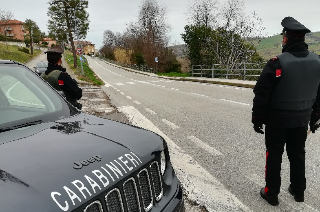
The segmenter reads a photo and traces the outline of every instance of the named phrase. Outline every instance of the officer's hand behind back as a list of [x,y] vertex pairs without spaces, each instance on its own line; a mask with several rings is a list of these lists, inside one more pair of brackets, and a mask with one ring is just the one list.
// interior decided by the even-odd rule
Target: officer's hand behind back
[[318,110],[314,110],[311,115],[310,124],[309,122],[310,130],[312,133],[316,133],[315,132],[320,126],[320,124],[316,124],[316,122],[320,119],[319,110],[318,108]]
[[262,134],[264,134],[263,129],[263,125],[261,124],[254,124],[253,129],[254,127],[255,132]]

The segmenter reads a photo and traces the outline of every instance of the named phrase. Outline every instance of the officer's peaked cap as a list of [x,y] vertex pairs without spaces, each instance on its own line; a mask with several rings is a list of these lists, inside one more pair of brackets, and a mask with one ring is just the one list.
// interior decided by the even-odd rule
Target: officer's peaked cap
[[61,47],[57,46],[55,46],[51,48],[44,53],[55,53],[62,54],[64,51]]
[[283,27],[283,32],[292,33],[292,34],[305,35],[307,33],[312,32],[302,24],[295,19],[291,17],[286,17],[282,20],[281,24],[284,28]]

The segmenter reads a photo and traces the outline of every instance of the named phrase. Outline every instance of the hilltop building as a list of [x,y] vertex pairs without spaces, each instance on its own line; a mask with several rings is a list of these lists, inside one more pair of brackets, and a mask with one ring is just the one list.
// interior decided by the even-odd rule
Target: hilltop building
[[50,47],[53,45],[57,45],[56,41],[50,38],[42,38],[40,42],[38,43],[43,44],[45,44],[45,42],[49,44],[47,44],[49,48]]
[[24,22],[23,22],[16,20],[8,20],[6,21],[0,21],[0,34],[9,37],[7,38],[22,40],[23,42],[24,38],[24,34],[25,36],[27,32],[24,27]]
[[82,48],[83,52],[83,54],[88,55],[94,55],[95,53],[95,44],[91,44],[93,43],[89,41],[74,41],[75,46],[76,50],[78,48]]

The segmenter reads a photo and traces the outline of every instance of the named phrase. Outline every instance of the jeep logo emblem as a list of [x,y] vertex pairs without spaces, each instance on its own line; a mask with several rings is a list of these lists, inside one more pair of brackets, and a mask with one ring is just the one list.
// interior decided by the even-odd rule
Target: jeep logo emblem
[[86,160],[84,160],[80,162],[75,162],[73,168],[76,169],[80,169],[84,166],[88,166],[90,163],[94,163],[95,161],[99,161],[97,162],[101,161],[102,157],[100,155],[96,155],[96,156],[91,157]]

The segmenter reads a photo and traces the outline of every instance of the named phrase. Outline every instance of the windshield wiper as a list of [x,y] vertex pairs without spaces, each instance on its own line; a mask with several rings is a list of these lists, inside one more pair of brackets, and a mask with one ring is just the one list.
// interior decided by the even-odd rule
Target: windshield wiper
[[21,124],[13,126],[0,128],[0,133],[3,132],[12,130],[16,129],[30,126],[39,124],[43,122],[42,120],[36,120],[38,121],[34,121]]

